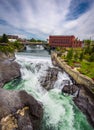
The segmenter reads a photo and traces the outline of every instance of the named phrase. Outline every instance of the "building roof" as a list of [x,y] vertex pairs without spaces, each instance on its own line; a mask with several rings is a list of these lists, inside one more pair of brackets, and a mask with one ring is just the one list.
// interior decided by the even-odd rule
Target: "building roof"
[[75,38],[75,36],[73,35],[51,35],[48,37],[59,37],[57,38],[61,37],[60,38],[64,37],[68,37],[71,38],[71,37]]
[[18,39],[18,36],[16,35],[7,35],[8,37],[8,39]]

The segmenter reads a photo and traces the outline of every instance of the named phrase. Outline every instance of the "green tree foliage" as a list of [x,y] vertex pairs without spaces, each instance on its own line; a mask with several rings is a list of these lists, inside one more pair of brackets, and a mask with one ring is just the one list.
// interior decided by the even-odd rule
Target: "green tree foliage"
[[91,62],[93,62],[94,60],[94,52],[90,55],[89,60]]
[[1,43],[8,43],[8,38],[6,34],[3,34],[3,35],[0,40]]
[[45,41],[38,39],[33,38],[28,41],[32,42],[45,42]]
[[79,56],[80,61],[82,61],[84,56],[83,50],[80,54],[80,58]]
[[66,59],[68,60],[68,61],[72,59],[73,55],[73,49],[72,48],[68,51]]
[[37,42],[41,42],[43,41],[38,39]]
[[92,53],[94,52],[94,45],[91,50],[91,54]]
[[31,41],[29,42],[37,42],[37,40],[33,38],[29,40]]
[[91,42],[91,40],[89,39],[85,40],[84,39],[85,46],[90,46]]
[[61,48],[60,47],[56,47],[56,51],[61,51]]
[[11,43],[13,44],[15,48],[19,48],[20,46],[20,42],[18,41],[13,42],[15,43]]
[[78,52],[76,51],[74,55],[74,60],[77,61],[79,57],[78,56]]

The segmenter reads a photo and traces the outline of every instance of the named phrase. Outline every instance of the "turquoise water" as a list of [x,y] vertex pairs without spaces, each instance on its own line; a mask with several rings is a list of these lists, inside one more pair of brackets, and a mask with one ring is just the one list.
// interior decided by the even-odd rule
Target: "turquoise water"
[[[63,86],[64,85],[63,80],[68,80],[72,83],[68,75],[64,72],[63,73],[59,72],[58,74],[58,78],[55,84],[53,89],[48,92],[40,85],[39,79],[43,76],[45,76],[47,72],[46,71],[49,67],[53,67],[49,54],[43,50],[42,51],[40,50],[44,48],[40,48],[34,49],[33,47],[33,53],[27,50],[29,52],[27,53],[25,52],[16,54],[16,60],[21,66],[21,78],[17,79],[14,80],[4,86],[5,89],[20,90],[25,90],[30,94],[32,94],[35,98],[43,103],[44,113],[43,120],[41,126],[41,130],[93,130],[93,129],[89,124],[86,119],[85,115],[82,114],[79,110],[74,104],[72,100],[72,96],[66,95],[61,93],[61,89]],[[40,54],[36,56],[36,51]]]

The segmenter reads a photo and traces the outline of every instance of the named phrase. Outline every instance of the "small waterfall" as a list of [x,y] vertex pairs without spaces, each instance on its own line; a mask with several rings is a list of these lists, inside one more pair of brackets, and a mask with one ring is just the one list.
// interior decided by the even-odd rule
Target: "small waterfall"
[[[53,67],[51,60],[49,57],[39,57],[23,54],[25,55],[19,54],[17,54],[16,57],[17,57],[16,61],[21,65],[21,79],[19,82],[15,81],[9,83],[5,85],[5,89],[25,90],[30,94],[32,94],[35,98],[43,103],[44,113],[43,121],[42,122],[41,126],[41,130],[93,130],[89,124],[88,123],[85,116],[82,114],[74,104],[71,96],[62,94],[61,91],[62,87],[69,82],[65,82],[68,81],[72,84],[72,82],[69,77],[65,72],[59,72],[58,75],[57,81],[55,82],[54,87],[52,90],[48,91],[43,88],[40,83],[39,80],[41,77],[46,75],[47,73],[47,71],[46,71],[49,67]],[[15,82],[17,82],[16,84],[15,86]],[[14,83],[14,88],[13,86]]]

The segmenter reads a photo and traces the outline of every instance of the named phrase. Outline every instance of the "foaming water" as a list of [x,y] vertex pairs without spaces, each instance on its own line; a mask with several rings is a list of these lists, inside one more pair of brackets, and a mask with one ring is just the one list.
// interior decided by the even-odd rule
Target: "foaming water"
[[72,83],[72,82],[69,77],[65,72],[59,72],[58,75],[57,81],[55,82],[54,87],[52,90],[48,91],[43,88],[40,83],[39,80],[41,77],[46,76],[48,67],[52,67],[53,68],[50,57],[48,56],[37,56],[29,54],[21,53],[17,53],[16,56],[16,60],[21,66],[21,79],[15,80],[9,83],[4,86],[5,89],[24,90],[33,95],[35,98],[43,103],[44,113],[43,120],[41,126],[41,130],[93,130],[89,124],[88,123],[85,116],[82,114],[74,104],[71,96],[62,94],[61,91],[62,87],[67,83],[63,81],[69,81],[71,85]]

